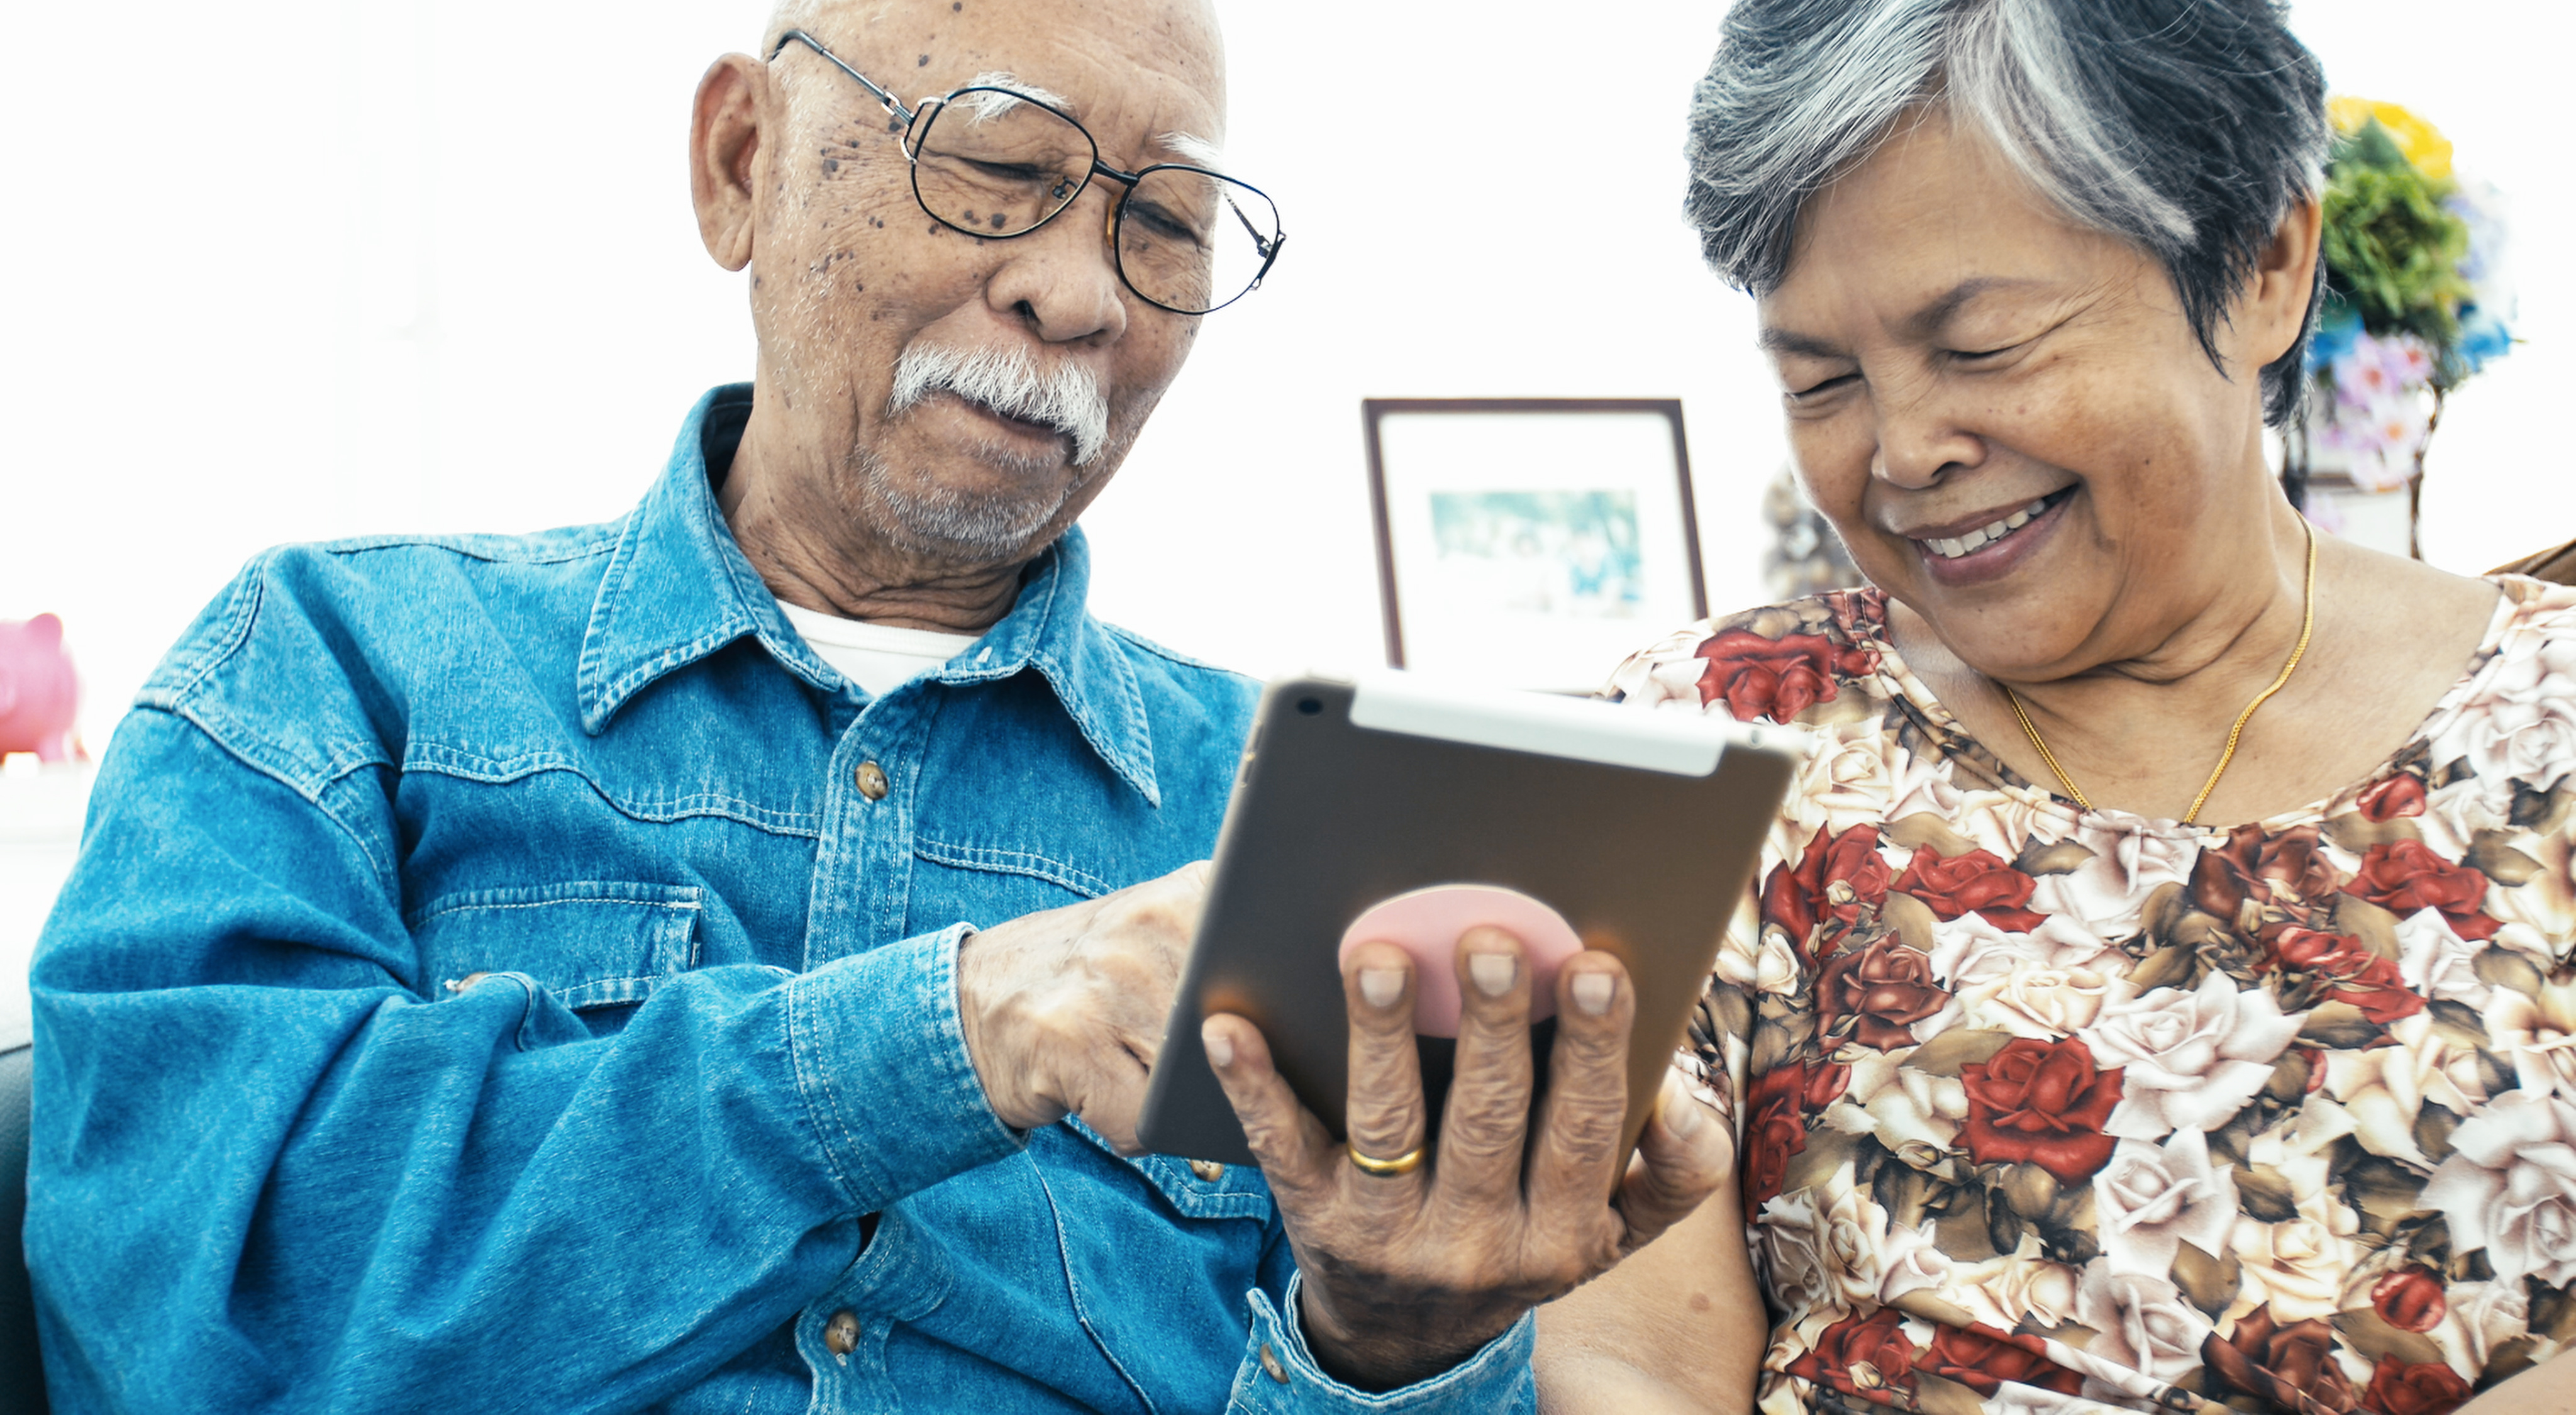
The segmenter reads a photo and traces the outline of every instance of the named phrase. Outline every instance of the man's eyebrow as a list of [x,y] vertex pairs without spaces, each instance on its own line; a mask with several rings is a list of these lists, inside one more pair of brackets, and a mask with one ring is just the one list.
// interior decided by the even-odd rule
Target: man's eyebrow
[[1161,134],[1157,140],[1159,145],[1189,163],[1214,170],[1222,168],[1222,152],[1214,142],[1185,131],[1173,131]]
[[[1078,111],[1071,101],[1051,91],[1020,79],[1008,71],[985,71],[975,75],[964,87],[977,90],[1010,89],[1078,119]],[[1018,101],[1011,94],[983,91],[966,94],[959,99],[960,103],[973,107],[979,120],[994,119],[1009,111]]]

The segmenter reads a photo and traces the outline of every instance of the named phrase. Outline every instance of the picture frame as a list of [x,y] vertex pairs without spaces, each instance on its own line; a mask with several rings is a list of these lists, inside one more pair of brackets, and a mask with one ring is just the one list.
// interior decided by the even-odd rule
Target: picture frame
[[1628,653],[1708,613],[1681,402],[1670,398],[1369,398],[1362,402],[1387,661],[1392,666],[1540,691],[1593,691]]

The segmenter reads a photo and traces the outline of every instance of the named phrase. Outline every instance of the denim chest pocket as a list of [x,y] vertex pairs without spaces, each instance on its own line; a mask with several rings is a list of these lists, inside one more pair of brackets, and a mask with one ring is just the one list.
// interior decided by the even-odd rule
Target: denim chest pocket
[[1105,1156],[1135,1172],[1180,1216],[1193,1219],[1242,1218],[1265,1222],[1272,1213],[1273,1201],[1258,1167],[1189,1161],[1162,1154],[1121,1156],[1107,1140],[1077,1116],[1068,1116],[1062,1125]]
[[619,881],[587,881],[456,893],[430,901],[412,918],[412,934],[422,962],[422,990],[433,1002],[476,973],[524,974],[566,1007],[577,1011],[641,1003],[661,979],[691,970],[698,962],[700,888]]
[[916,834],[913,853],[916,859],[909,926],[917,931],[935,926],[931,920],[967,919],[985,927],[1022,915],[1067,906],[1114,892],[1120,886],[1092,861],[1068,859],[1060,841],[1043,850],[1020,844],[971,843],[924,834]]

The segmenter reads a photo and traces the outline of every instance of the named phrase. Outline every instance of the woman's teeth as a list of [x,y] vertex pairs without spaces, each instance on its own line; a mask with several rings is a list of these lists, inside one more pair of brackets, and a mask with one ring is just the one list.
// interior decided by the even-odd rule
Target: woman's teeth
[[1943,558],[1955,559],[1974,552],[2000,539],[2023,526],[2047,509],[2047,499],[2042,497],[2010,516],[1960,537],[1926,540],[1919,542]]

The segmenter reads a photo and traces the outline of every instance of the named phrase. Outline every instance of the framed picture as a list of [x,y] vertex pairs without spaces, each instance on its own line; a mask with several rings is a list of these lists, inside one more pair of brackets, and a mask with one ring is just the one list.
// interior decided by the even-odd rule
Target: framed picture
[[1680,402],[1669,399],[1367,399],[1363,404],[1388,663],[1395,666],[1547,691],[1591,691],[1630,652],[1707,612]]

